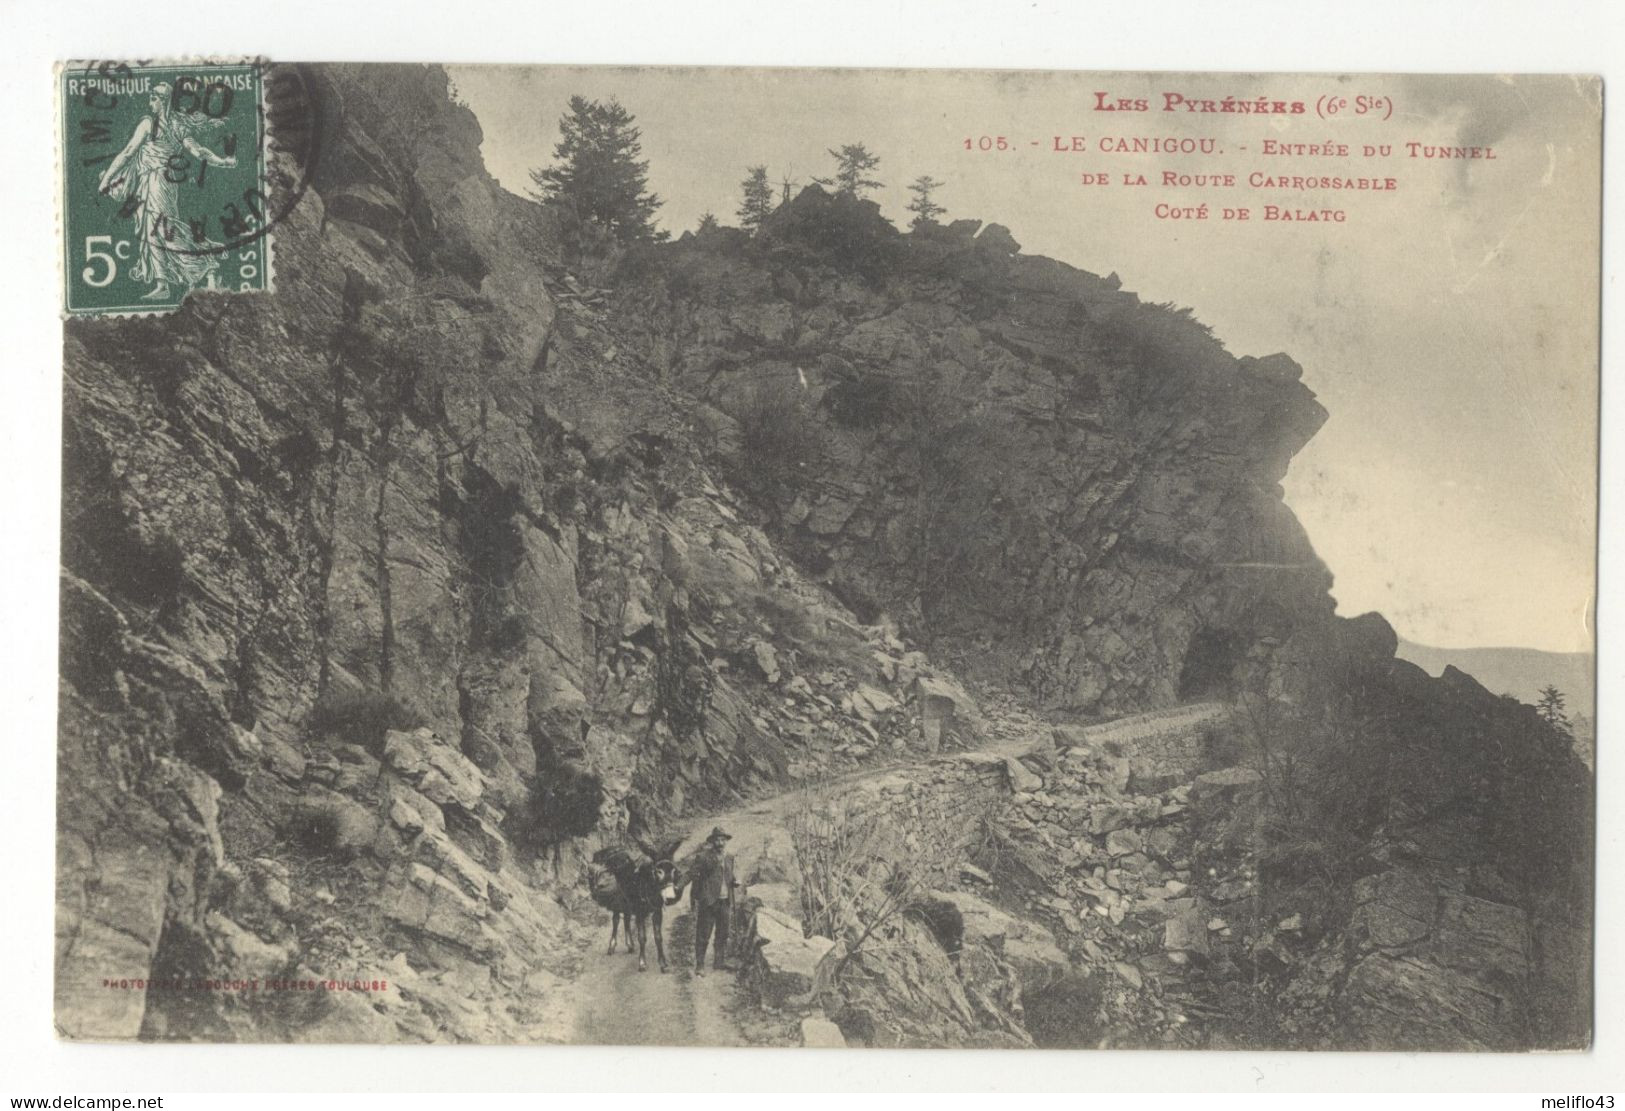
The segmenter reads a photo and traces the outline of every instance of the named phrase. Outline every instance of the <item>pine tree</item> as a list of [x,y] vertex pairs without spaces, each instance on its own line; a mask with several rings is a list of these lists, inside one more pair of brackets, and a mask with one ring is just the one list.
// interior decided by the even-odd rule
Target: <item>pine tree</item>
[[704,233],[715,230],[720,226],[714,214],[708,211],[700,216],[696,230],[699,233]]
[[880,160],[878,156],[869,152],[863,143],[844,144],[839,150],[831,149],[827,152],[837,160],[837,171],[833,179],[813,178],[819,185],[835,187],[837,193],[862,198],[868,191],[883,187],[883,182],[864,176],[877,167]]
[[657,238],[651,218],[661,202],[659,197],[647,191],[647,161],[641,159],[640,131],[634,124],[634,117],[613,98],[605,102],[592,101],[578,95],[570,97],[569,112],[560,119],[561,140],[554,148],[554,165],[530,171],[536,190],[532,193],[540,199],[563,206],[612,233],[624,242]]
[[916,214],[912,222],[914,227],[935,223],[947,210],[932,200],[932,192],[946,184],[927,175],[920,175],[908,188],[916,197],[908,204],[908,210]]
[[1537,711],[1545,722],[1559,732],[1570,736],[1573,730],[1565,708],[1565,696],[1552,684],[1542,689],[1540,698],[1536,705]]
[[773,198],[765,164],[749,168],[747,177],[741,184],[743,199],[738,214],[743,228],[754,235],[773,211]]

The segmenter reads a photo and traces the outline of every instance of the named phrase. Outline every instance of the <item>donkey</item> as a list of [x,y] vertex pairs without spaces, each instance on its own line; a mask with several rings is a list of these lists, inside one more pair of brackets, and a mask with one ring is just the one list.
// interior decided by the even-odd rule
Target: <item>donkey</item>
[[682,840],[676,840],[645,856],[622,848],[601,849],[593,855],[588,873],[589,885],[593,900],[612,913],[612,929],[608,953],[613,954],[618,933],[624,921],[626,952],[633,953],[632,926],[636,920],[638,938],[638,970],[646,971],[647,928],[651,919],[660,973],[669,971],[663,944],[663,908],[678,903],[686,882],[672,858]]

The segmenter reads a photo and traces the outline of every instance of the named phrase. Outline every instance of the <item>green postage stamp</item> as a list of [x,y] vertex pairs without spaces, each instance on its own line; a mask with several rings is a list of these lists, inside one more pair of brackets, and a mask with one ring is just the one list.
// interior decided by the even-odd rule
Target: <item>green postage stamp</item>
[[61,153],[64,311],[70,315],[128,315],[174,311],[191,291],[253,292],[271,289],[271,229],[278,215],[269,169],[267,90],[270,69],[261,61],[157,63],[105,61],[67,64],[58,68]]

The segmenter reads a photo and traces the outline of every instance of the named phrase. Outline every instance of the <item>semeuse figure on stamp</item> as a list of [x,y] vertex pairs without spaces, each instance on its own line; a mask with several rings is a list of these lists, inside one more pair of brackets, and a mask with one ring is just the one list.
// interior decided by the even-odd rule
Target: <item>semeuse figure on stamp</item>
[[715,937],[713,968],[722,971],[731,971],[725,960],[734,882],[732,859],[724,854],[724,843],[732,837],[719,827],[715,827],[692,863],[691,879],[692,889],[691,899],[695,914],[695,976],[704,975],[707,944],[714,931]]
[[174,167],[189,154],[210,166],[228,169],[238,165],[234,153],[220,154],[203,145],[200,139],[222,129],[226,121],[176,110],[171,99],[172,87],[167,81],[154,84],[148,99],[150,112],[137,123],[128,141],[99,177],[97,190],[135,208],[137,261],[131,275],[138,281],[155,286],[142,300],[157,300],[169,297],[171,283],[190,289],[206,283],[221,265],[218,254],[208,249],[220,247],[204,237],[192,236],[180,208],[180,183],[172,179]]

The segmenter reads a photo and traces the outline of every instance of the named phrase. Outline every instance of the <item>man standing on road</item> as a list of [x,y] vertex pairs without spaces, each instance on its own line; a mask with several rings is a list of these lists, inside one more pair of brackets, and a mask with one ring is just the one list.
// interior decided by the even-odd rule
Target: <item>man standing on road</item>
[[715,931],[714,961],[713,968],[722,971],[731,970],[725,962],[732,889],[736,885],[732,873],[732,860],[724,856],[723,845],[731,837],[719,827],[714,828],[694,860],[691,898],[695,913],[695,936],[696,940],[695,975],[700,976],[705,974],[704,960],[708,940]]

